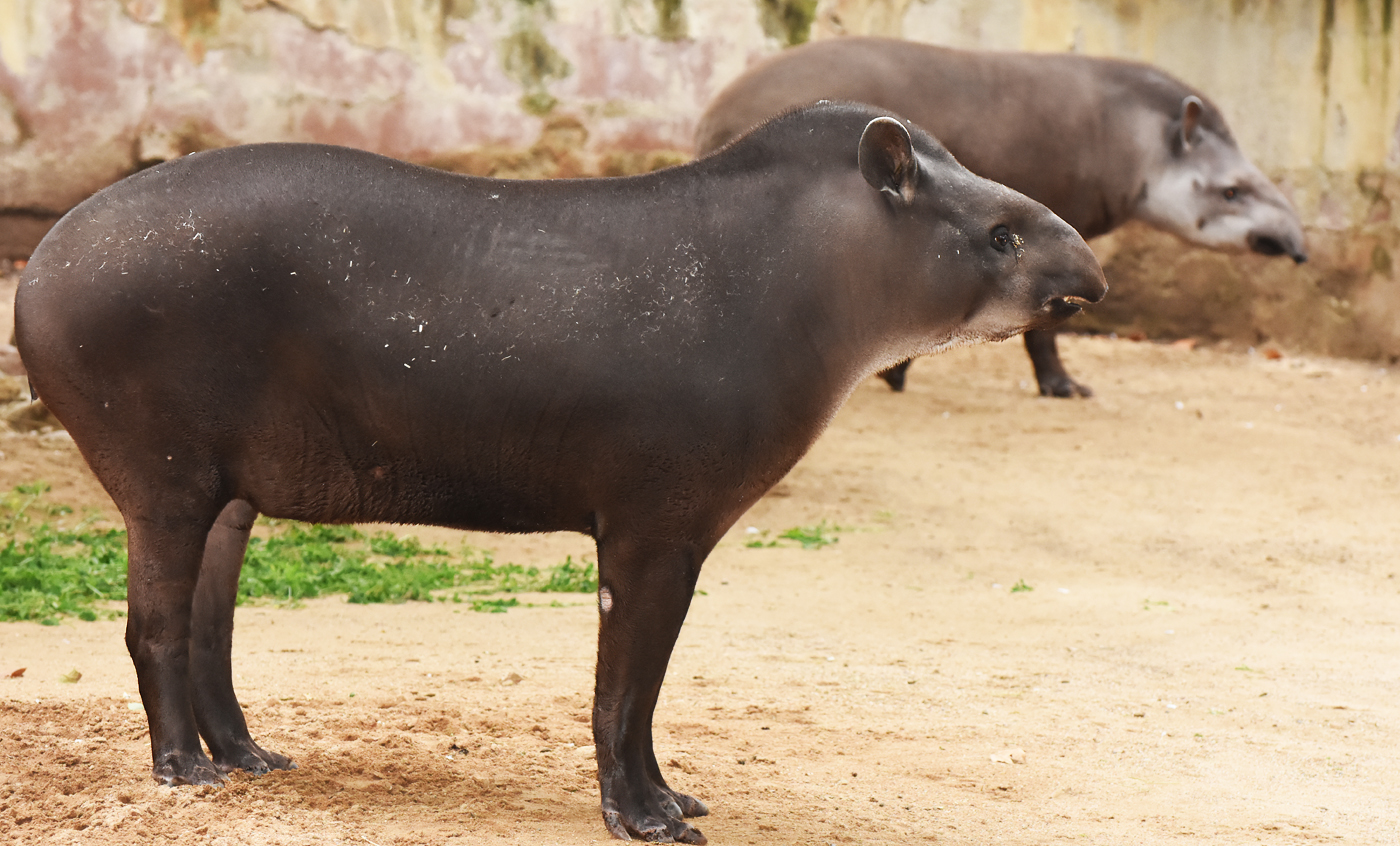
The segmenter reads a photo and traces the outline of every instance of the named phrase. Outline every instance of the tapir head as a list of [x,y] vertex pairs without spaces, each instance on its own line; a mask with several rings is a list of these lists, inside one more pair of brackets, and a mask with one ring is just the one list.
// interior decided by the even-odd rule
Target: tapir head
[[875,247],[918,259],[902,266],[900,275],[910,282],[909,316],[923,328],[953,322],[960,328],[941,339],[933,338],[935,345],[1004,339],[1031,329],[1049,328],[1078,313],[1083,304],[1101,301],[1107,290],[1100,265],[1080,234],[1042,204],[964,169],[935,139],[888,116],[869,121],[860,140],[859,163],[862,176],[877,195],[892,243]]
[[1204,121],[1208,107],[1195,95],[1184,97],[1178,117],[1169,123],[1159,151],[1151,157],[1136,215],[1146,222],[1176,234],[1193,243],[1217,249],[1249,250],[1268,255],[1286,255],[1301,263],[1307,259],[1303,233],[1297,215],[1286,198],[1237,147],[1217,114],[1211,112],[1218,129],[1209,128]]

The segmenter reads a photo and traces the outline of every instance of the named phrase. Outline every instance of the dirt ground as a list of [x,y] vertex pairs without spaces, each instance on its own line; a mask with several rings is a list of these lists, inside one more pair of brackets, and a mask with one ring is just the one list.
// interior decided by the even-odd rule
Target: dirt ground
[[[904,396],[873,380],[861,387],[809,456],[733,530],[708,561],[657,710],[657,753],[674,785],[710,803],[701,827],[714,844],[914,843],[973,844],[1400,843],[1400,559],[1400,376],[1375,364],[1088,338],[1063,339],[1067,361],[1099,394],[1087,402],[1036,398],[1017,343],[959,350],[915,364]],[[299,761],[300,769],[213,788],[160,788],[149,777],[149,745],[119,621],[0,624],[0,841],[31,844],[565,844],[603,841],[588,723],[597,615],[589,596],[562,607],[528,607],[487,615],[444,603],[353,607],[334,597],[295,608],[253,606],[239,610],[234,677],[256,737]],[[46,479],[60,501],[111,511],[64,436],[0,436],[0,486]],[[582,536],[470,536],[502,560],[546,565],[593,552]],[[839,544],[819,550],[744,547],[747,526],[772,533],[825,520],[841,527]],[[455,542],[449,533],[420,529],[419,537]]]

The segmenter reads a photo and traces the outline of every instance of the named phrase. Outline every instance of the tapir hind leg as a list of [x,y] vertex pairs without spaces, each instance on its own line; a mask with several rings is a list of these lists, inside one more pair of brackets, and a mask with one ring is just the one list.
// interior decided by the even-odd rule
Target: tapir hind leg
[[194,597],[190,641],[190,670],[192,705],[199,732],[207,743],[215,766],[224,773],[239,769],[255,773],[265,773],[270,770],[295,768],[295,764],[285,756],[265,750],[252,739],[233,687],[231,661],[232,636],[238,583],[250,534],[257,512],[249,502],[234,499],[223,509],[208,535]]
[[127,513],[128,547],[128,621],[125,639],[137,673],[138,685],[149,723],[154,777],[168,784],[215,784],[224,779],[202,749],[191,700],[190,659],[190,625],[192,604],[207,535],[218,513],[211,503],[206,514],[186,514],[187,501],[165,508],[144,510],[138,517]]
[[1067,398],[1092,396],[1092,391],[1088,386],[1076,381],[1069,375],[1060,358],[1055,333],[1047,330],[1031,330],[1024,333],[1024,342],[1034,368],[1040,395]]
[[604,823],[618,839],[705,844],[705,836],[681,817],[707,814],[704,803],[671,789],[662,777],[652,746],[652,717],[671,653],[691,600],[705,552],[695,549],[657,548],[630,538],[623,540],[599,539],[600,629],[593,723]]

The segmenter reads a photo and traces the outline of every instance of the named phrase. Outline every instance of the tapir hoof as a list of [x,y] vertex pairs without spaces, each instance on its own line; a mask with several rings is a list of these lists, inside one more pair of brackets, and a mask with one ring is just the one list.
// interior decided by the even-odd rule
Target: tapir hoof
[[240,770],[257,775],[262,775],[274,770],[286,770],[297,769],[297,766],[289,757],[263,749],[250,741],[247,747],[239,749],[232,753],[214,756],[214,764],[220,772],[227,773]]
[[668,791],[676,802],[682,816],[688,818],[706,816],[710,813],[708,807],[701,801],[693,797],[674,791]]
[[686,822],[681,818],[708,815],[708,809],[704,803],[694,798],[654,784],[655,789],[652,802],[636,803],[636,807],[624,809],[615,801],[607,800],[603,802],[602,814],[605,825],[614,837],[621,840],[641,840],[647,842],[680,843],[703,845],[707,843],[707,839],[700,830]]
[[620,812],[604,810],[603,815],[604,822],[609,831],[616,839],[629,841],[638,840],[649,842],[694,844],[698,846],[703,846],[709,841],[698,829],[680,820],[663,821],[655,819],[648,819],[635,823],[626,821]]
[[1068,376],[1064,375],[1049,378],[1039,381],[1039,392],[1043,396],[1062,398],[1088,398],[1093,396],[1092,390],[1086,385],[1077,382]]
[[906,374],[911,362],[907,360],[883,371],[878,374],[889,386],[894,392],[901,392],[905,389]]
[[168,754],[158,761],[153,768],[153,777],[167,786],[190,785],[219,785],[224,783],[225,777],[209,758],[201,751],[196,753],[187,753],[179,752]]

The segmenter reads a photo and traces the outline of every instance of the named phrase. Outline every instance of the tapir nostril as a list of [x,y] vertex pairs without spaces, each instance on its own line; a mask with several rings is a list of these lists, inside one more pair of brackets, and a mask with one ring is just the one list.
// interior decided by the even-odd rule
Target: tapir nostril
[[1107,293],[1107,285],[1100,274],[1086,274],[1069,279],[1060,277],[1050,282],[1040,303],[1042,311],[1063,316],[1068,316],[1079,312],[1084,306],[1095,304],[1103,300]]
[[1100,274],[1085,280],[1088,284],[1077,291],[1066,296],[1068,300],[1074,301],[1081,306],[1099,303],[1104,299],[1108,291],[1108,287],[1106,282]]

